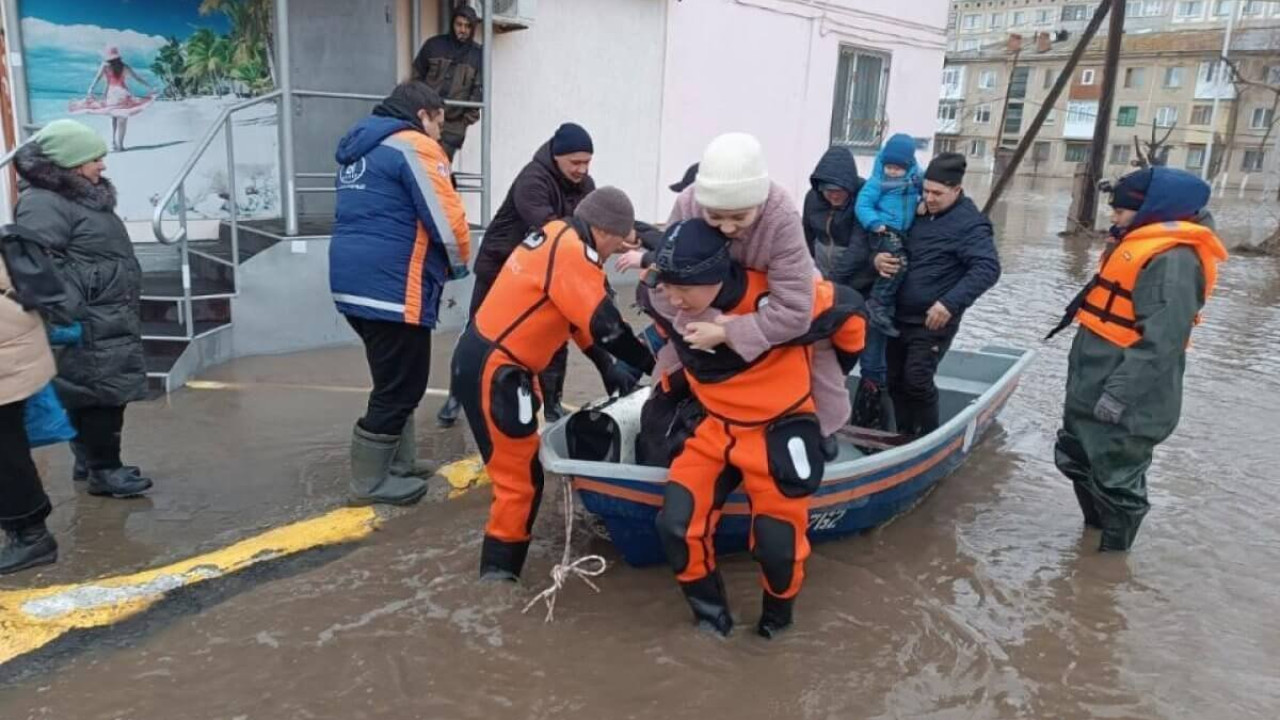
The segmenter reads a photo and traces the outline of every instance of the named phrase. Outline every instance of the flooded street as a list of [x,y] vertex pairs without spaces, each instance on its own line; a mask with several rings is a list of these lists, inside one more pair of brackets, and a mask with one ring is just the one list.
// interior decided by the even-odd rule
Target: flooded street
[[[1218,292],[1193,340],[1182,424],[1158,452],[1150,476],[1152,506],[1133,554],[1100,556],[1096,532],[1085,532],[1069,485],[1051,463],[1070,337],[1040,341],[1094,269],[1100,245],[1059,238],[1069,202],[1064,182],[1015,189],[993,213],[1004,270],[1000,284],[967,315],[956,346],[975,348],[991,342],[1039,352],[996,428],[964,466],[913,512],[866,536],[815,546],[793,631],[771,643],[750,632],[760,605],[755,564],[743,556],[723,563],[739,630],[726,642],[695,632],[669,569],[611,565],[597,594],[575,580],[562,592],[553,624],[544,624],[542,608],[520,611],[543,586],[563,544],[558,482],[550,484],[522,587],[495,587],[475,582],[487,488],[448,501],[439,487],[420,507],[393,515],[372,538],[176,593],[161,606],[119,626],[76,635],[0,669],[0,718],[7,720],[273,720],[287,718],[665,718],[931,718],[1280,718],[1280,534],[1277,432],[1280,414],[1280,259],[1235,257],[1222,267]],[[159,479],[151,498],[133,503],[100,501],[72,488],[64,450],[41,454],[41,470],[58,506],[51,521],[65,560],[44,572],[0,580],[0,590],[68,582],[163,564],[342,503],[347,432],[362,406],[367,377],[357,348],[236,362],[205,377],[243,386],[176,393],[170,401],[131,408],[125,449]],[[425,448],[450,461],[473,450],[465,427],[424,436]],[[570,403],[600,392],[594,371],[570,373]],[[443,388],[452,336],[438,338],[432,387]],[[614,560],[617,554],[579,529],[578,545]],[[444,398],[429,395],[419,414],[423,434]],[[1274,199],[1256,197],[1214,205],[1220,214]]]

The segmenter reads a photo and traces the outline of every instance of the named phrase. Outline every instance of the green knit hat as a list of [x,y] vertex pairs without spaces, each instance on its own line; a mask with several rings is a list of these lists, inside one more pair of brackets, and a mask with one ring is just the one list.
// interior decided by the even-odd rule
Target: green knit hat
[[37,132],[33,139],[39,144],[45,155],[61,168],[72,169],[105,156],[108,151],[106,143],[93,129],[82,123],[68,119],[60,119],[49,123]]

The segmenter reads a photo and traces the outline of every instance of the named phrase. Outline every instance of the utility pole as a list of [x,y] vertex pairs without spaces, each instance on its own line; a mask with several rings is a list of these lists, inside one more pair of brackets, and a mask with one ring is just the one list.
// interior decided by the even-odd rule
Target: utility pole
[[[1227,62],[1237,9],[1234,2],[1232,2],[1223,44],[1221,58],[1215,61],[1215,67],[1220,67],[1222,73],[1215,76],[1219,87],[1215,87],[1211,115],[1209,139],[1207,145],[1202,171],[1202,179],[1208,181],[1214,150],[1219,108],[1220,88],[1227,72],[1231,72]],[[1240,98],[1237,98],[1237,106]],[[1230,127],[1234,130],[1234,124]]]
[[1008,166],[995,185],[983,208],[983,213],[988,214],[1014,176],[1020,163],[1036,138],[1045,121],[1074,73],[1075,69],[1098,30],[1114,0],[1102,0],[1057,79],[1010,160]]
[[1080,197],[1079,212],[1075,220],[1077,227],[1092,231],[1095,225],[1098,194],[1097,187],[1106,158],[1114,97],[1117,81],[1118,65],[1124,26],[1126,0],[1114,0],[1112,4],[1102,87],[1095,124],[1094,137],[1084,183],[1078,190],[1084,194]]

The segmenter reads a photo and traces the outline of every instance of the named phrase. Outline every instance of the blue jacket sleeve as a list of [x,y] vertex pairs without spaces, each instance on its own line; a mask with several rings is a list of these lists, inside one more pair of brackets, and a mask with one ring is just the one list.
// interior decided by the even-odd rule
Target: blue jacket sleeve
[[888,225],[876,209],[879,202],[881,193],[881,179],[878,173],[874,173],[871,177],[867,179],[857,197],[855,208],[856,215],[859,222],[866,230],[870,231],[881,225]]
[[978,298],[996,284],[1001,274],[1001,269],[990,222],[984,216],[972,223],[958,242],[957,253],[959,259],[966,269],[965,273],[958,283],[939,300],[953,315],[962,312],[972,305]]

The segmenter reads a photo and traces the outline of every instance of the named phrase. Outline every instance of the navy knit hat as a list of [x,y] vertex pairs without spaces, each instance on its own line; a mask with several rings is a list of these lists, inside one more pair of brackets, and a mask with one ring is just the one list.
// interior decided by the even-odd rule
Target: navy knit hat
[[1153,169],[1147,168],[1127,174],[1112,185],[1112,197],[1110,205],[1114,208],[1136,211],[1140,210],[1146,198],[1153,176]]
[[668,228],[643,281],[650,287],[655,287],[660,283],[689,286],[712,285],[723,281],[728,277],[730,266],[729,239],[718,230],[702,219],[694,219],[677,223]]
[[575,123],[564,123],[556,131],[551,141],[551,152],[553,156],[562,156],[579,152],[594,153],[592,138],[584,128]]
[[882,164],[890,164],[905,168],[911,167],[915,157],[915,142],[911,136],[903,133],[899,133],[892,136],[885,144],[880,154]]

